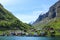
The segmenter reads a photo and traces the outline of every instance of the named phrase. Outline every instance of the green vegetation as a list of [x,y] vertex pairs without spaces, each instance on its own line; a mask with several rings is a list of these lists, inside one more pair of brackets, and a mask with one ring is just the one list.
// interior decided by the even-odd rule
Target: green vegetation
[[[20,31],[27,33],[27,35],[29,34],[29,35],[39,35],[39,36],[42,35],[42,36],[58,36],[59,35],[60,36],[60,18],[59,17],[52,18],[50,19],[50,17],[46,17],[46,19],[43,19],[42,21],[39,22],[38,23],[34,24],[34,27],[32,27],[32,25],[24,23],[14,16],[12,13],[5,9],[4,7],[0,4],[0,34],[4,34],[4,31],[6,34],[10,34],[11,31],[13,31],[13,32],[16,30],[19,32]],[[10,31],[9,31],[10,30]],[[14,30],[14,31],[13,30]],[[19,31],[18,30],[19,30]]]
[[48,22],[48,26],[52,27],[52,29],[53,27],[56,33],[55,35],[58,36],[59,35],[60,37],[60,18],[56,18],[56,20],[52,21],[49,23]]
[[[60,5],[60,1],[57,2],[49,8],[49,10],[46,14],[40,15],[38,19],[33,26],[36,28],[34,29],[39,29],[39,27],[41,31],[42,30],[45,32],[47,32],[47,36],[60,36],[60,7],[59,3]],[[58,6],[57,7],[57,5],[58,5]],[[41,18],[41,16],[42,16],[42,17]],[[43,33],[44,32],[42,32],[42,33]]]
[[18,19],[10,12],[7,10],[0,4],[0,30],[22,30],[26,31],[30,29],[30,25],[22,22]]
[[[50,20],[49,22],[46,23],[37,23],[36,26],[34,25],[35,29],[40,29],[40,31],[39,30],[37,30],[37,33],[41,35],[41,32],[43,32],[44,31],[44,33],[46,32],[47,35],[44,36],[54,36],[55,35],[55,36],[60,36],[60,18],[59,17],[56,17]],[[42,31],[40,32],[40,31]]]

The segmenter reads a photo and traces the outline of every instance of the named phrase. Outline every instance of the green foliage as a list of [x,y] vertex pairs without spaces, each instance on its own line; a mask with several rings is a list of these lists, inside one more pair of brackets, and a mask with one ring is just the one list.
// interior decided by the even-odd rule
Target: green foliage
[[[55,18],[55,21],[54,19],[46,25],[45,24],[45,28],[53,28],[56,33],[55,34],[57,37],[59,35],[60,37],[60,30],[59,32],[60,28],[60,18]],[[50,33],[47,34],[50,35]],[[48,31],[47,30],[47,32],[48,32]]]
[[4,8],[4,7],[0,5],[0,30],[18,30],[16,29],[22,30],[26,30],[26,31],[30,29],[30,25],[22,22],[18,19],[10,12]]

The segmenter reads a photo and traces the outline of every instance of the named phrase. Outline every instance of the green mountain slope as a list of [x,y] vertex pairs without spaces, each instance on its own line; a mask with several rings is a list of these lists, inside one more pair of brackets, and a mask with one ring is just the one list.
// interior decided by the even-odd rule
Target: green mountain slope
[[31,27],[27,24],[22,22],[18,19],[10,12],[7,10],[0,4],[0,30],[5,30],[3,29],[7,30],[11,29],[9,30],[13,29],[14,31],[14,29],[25,30],[29,30],[30,28]]
[[33,25],[35,28],[35,29],[39,29],[47,32],[49,36],[50,35],[53,35],[51,36],[55,35],[58,36],[56,35],[60,36],[60,1],[57,1],[55,4],[50,7],[48,12],[46,14],[40,15],[36,21],[35,21]]
[[[60,18],[55,18],[51,20],[48,24],[44,25],[45,30],[47,27],[47,29],[50,28],[48,29],[53,28],[55,32],[56,37],[57,36],[60,36]],[[52,31],[50,30],[49,30],[47,31]]]

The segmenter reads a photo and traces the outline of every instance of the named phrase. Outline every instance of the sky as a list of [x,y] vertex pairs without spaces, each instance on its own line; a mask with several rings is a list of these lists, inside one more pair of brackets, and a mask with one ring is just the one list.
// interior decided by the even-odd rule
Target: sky
[[48,8],[54,4],[54,3],[58,1],[59,0],[0,0],[0,2],[4,7],[4,8],[8,10],[20,20],[25,23],[29,23],[36,20],[39,16],[40,15],[44,14],[45,13],[50,9]]

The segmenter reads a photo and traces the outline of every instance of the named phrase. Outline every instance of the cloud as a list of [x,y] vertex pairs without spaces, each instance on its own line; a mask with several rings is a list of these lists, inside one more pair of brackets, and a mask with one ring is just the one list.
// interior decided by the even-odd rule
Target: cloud
[[[41,1],[37,0],[38,1],[34,0],[0,0],[0,3],[2,3],[6,9],[7,9],[12,12],[15,16],[21,20],[21,21],[29,23],[29,22],[34,21],[40,16],[38,15],[41,15],[45,13],[46,11],[43,10],[47,10],[49,7],[48,8],[49,4],[48,6],[44,4],[45,5],[41,4]],[[36,3],[37,2],[39,3]]]
[[19,4],[23,4],[28,2],[28,0],[0,0],[0,3],[6,5],[14,5]]
[[16,14],[14,15],[22,21],[26,23],[28,23],[34,20],[33,17],[33,15],[29,14],[31,15],[25,14]]
[[[30,23],[31,21],[35,21],[39,16],[40,15],[45,14],[44,13],[46,12],[44,11],[33,11],[32,13],[26,14],[18,14],[20,13],[14,14],[17,18],[18,18],[25,23]],[[42,13],[42,14],[41,14],[41,13]]]
[[33,11],[33,17],[35,20],[34,21],[40,16],[38,15],[42,15],[46,13],[48,11],[42,11],[38,10],[40,11]]
[[12,1],[10,0],[0,0],[0,3],[4,4],[9,3]]

